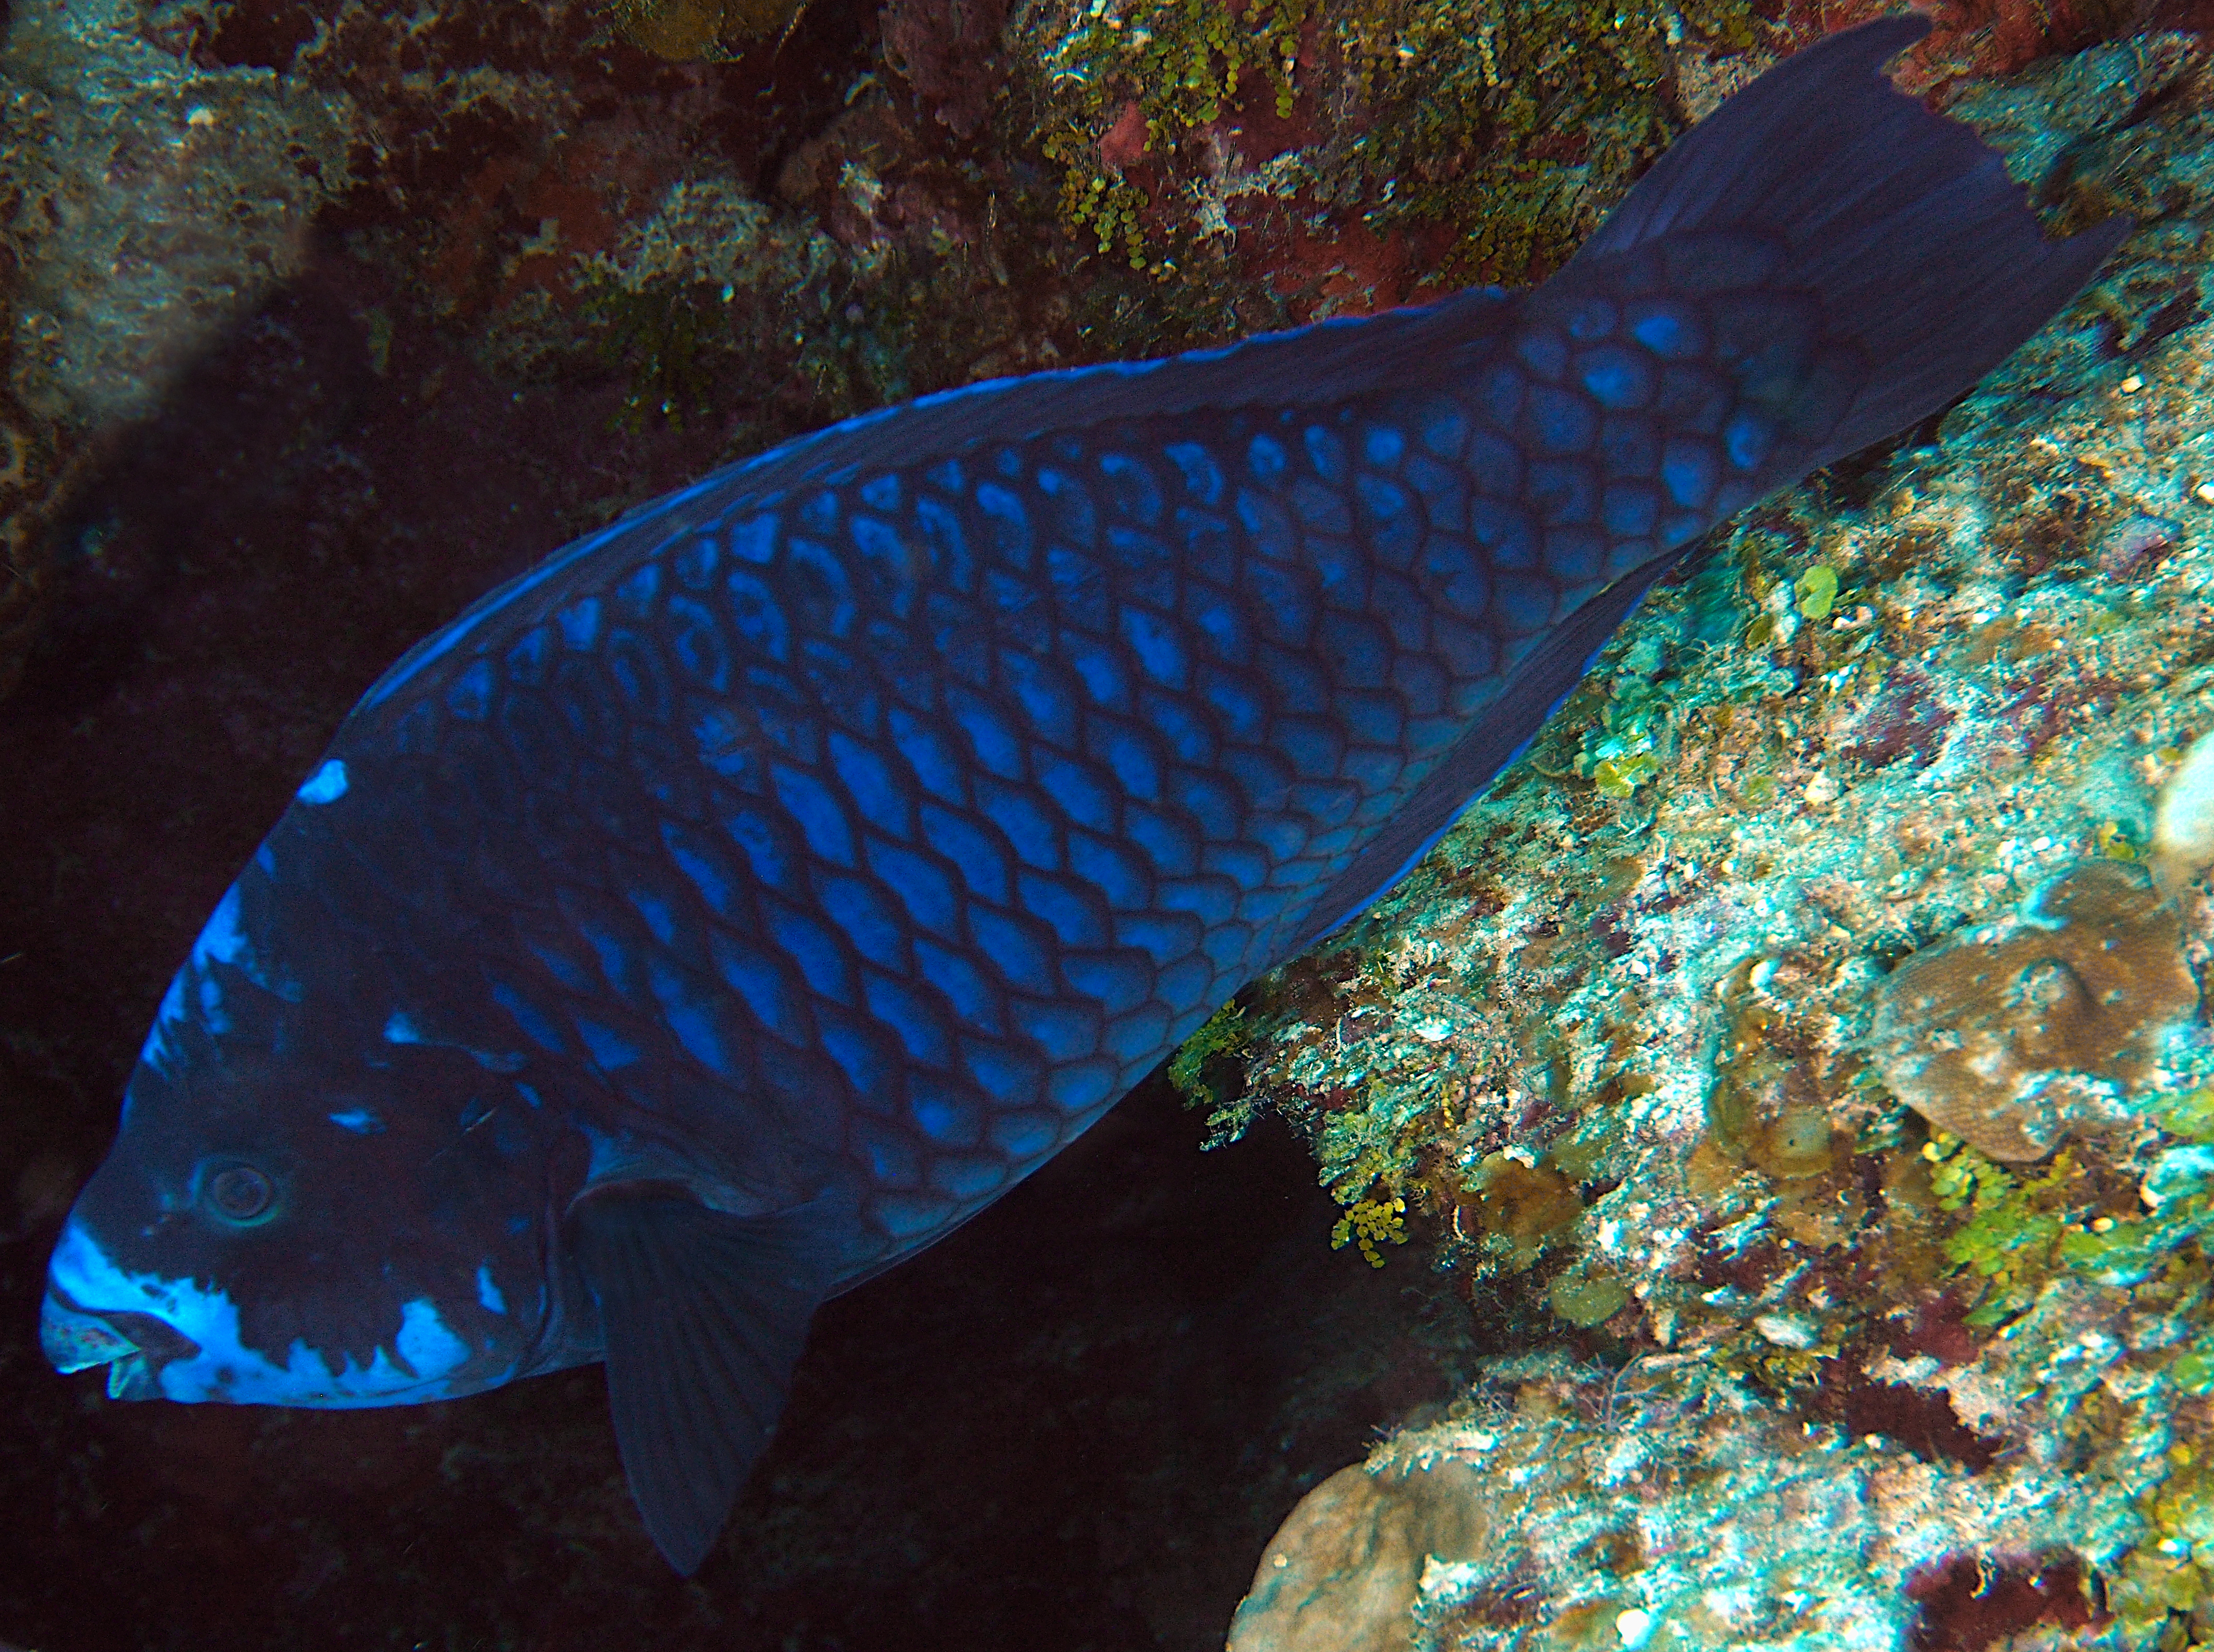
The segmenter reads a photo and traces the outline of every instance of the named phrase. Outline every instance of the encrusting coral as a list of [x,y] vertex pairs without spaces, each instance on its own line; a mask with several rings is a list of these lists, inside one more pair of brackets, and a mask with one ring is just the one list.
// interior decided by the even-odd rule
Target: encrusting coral
[[2073,866],[2036,892],[2018,915],[1927,947],[1899,963],[1877,991],[1868,1052],[1885,1084],[1925,1119],[2002,1162],[2042,1158],[2068,1131],[2127,1119],[2126,1094],[2156,1076],[2168,1039],[2185,1037],[2198,1021],[2199,989],[2184,956],[2180,921],[2141,868],[2111,860]]

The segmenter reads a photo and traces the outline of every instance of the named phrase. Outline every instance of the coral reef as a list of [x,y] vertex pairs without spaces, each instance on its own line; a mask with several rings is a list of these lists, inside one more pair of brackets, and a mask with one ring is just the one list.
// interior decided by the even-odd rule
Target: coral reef
[[2110,860],[2071,867],[2034,892],[2020,912],[1972,933],[1954,935],[1899,961],[1876,993],[1868,1051],[1885,1085],[1930,1123],[2003,1162],[2042,1159],[2070,1130],[2128,1119],[2127,1093],[2156,1081],[2166,1043],[2197,1030],[2199,988],[2182,953],[2181,923],[2143,869]]
[[[2206,244],[2214,226],[2214,78],[2193,40],[2140,36],[1955,95],[2061,223],[2126,209],[2144,227],[2092,292],[1983,387],[1886,452],[1849,461],[1728,529],[1702,564],[1648,600],[1526,756],[1373,914],[1243,997],[1245,1042],[1220,1136],[1271,1111],[1300,1129],[1341,1200],[1404,1198],[1414,1251],[1543,1351],[1495,1371],[1517,1399],[1392,1442],[1293,1519],[1263,1562],[1234,1645],[1300,1646],[1300,1612],[1371,1614],[1375,1646],[1954,1646],[2184,1647],[2214,1633],[2199,1533],[2214,1342],[2203,1344],[2214,1052],[2199,1010],[2214,908],[2188,874],[2156,887],[2140,865],[2166,789],[2214,712],[2205,652],[2214,527]],[[1460,1493],[1406,1490],[1432,1462],[1484,1465],[1476,1510]],[[1452,1536],[1421,1563],[1422,1522]],[[1347,1558],[1373,1542],[1378,1577]]]
[[[2021,1578],[2034,1604],[2028,1620],[2077,1630],[2105,1616],[2068,1553],[2119,1535],[2097,1528],[2049,1465],[2024,1459],[1975,1472],[1955,1462],[1924,1460],[1901,1442],[1799,1420],[1694,1356],[1663,1354],[1607,1370],[1578,1367],[1556,1356],[1501,1362],[1449,1421],[1401,1435],[1307,1495],[1269,1545],[1229,1634],[1229,1652],[1401,1652],[1446,1646],[1465,1652],[1564,1652],[1596,1647],[1853,1652],[1909,1644],[1955,1555],[1993,1556],[1962,1616],[1991,1612],[1991,1588],[2004,1576]],[[2118,1508],[2162,1478],[2162,1442],[2143,1437],[2100,1466],[2119,1475]]]
[[52,577],[52,527],[94,439],[119,424],[146,415],[194,357],[303,265],[310,220],[345,187],[356,125],[350,101],[258,67],[207,67],[165,46],[136,6],[119,0],[43,0],[12,9],[0,54],[0,352],[6,371],[0,387],[0,698],[15,686],[43,619]]
[[317,209],[344,189],[357,121],[348,100],[260,67],[205,68],[146,39],[138,8],[121,0],[43,0],[14,9],[0,56],[0,141],[9,209],[3,235],[16,270],[10,389],[33,413],[86,428],[144,415],[193,356],[303,265],[308,223]]

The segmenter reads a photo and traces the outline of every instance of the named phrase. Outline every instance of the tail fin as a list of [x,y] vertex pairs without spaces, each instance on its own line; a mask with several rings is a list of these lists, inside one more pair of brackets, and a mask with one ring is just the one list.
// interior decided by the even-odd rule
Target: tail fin
[[1673,266],[1697,265],[1703,258],[1738,264],[1732,247],[1765,242],[1749,284],[1717,268],[1715,285],[1811,296],[1824,346],[1856,346],[1864,364],[1827,430],[1794,457],[1809,471],[1925,418],[1991,370],[2077,292],[2132,227],[2118,218],[2060,241],[2048,241],[1998,157],[1964,125],[1931,113],[1884,78],[1882,65],[1929,31],[1927,18],[1899,15],[1832,35],[1765,73],[1668,150],[1563,271],[1593,275],[1616,255],[1661,253]]

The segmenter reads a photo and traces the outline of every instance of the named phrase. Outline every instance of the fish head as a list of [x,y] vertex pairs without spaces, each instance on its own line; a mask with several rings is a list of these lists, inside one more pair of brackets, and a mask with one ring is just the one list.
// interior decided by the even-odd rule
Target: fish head
[[337,1408],[413,1403],[465,1394],[590,1356],[566,1345],[557,1251],[559,1137],[537,1127],[538,1094],[517,1057],[424,1030],[430,1012],[394,1010],[390,966],[324,943],[322,960],[248,939],[281,932],[282,892],[251,871],[233,887],[172,984],[130,1081],[116,1144],[77,1198],[51,1259],[41,1326],[44,1350],[63,1372],[106,1365],[111,1396]]

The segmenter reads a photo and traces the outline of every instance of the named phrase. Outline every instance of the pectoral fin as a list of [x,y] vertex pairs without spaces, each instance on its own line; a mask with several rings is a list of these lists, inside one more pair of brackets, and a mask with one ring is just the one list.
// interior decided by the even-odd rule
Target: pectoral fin
[[749,1471],[774,1430],[813,1313],[832,1286],[835,1247],[821,1204],[767,1216],[741,1217],[714,1210],[664,1187],[647,1192],[595,1193],[578,1203],[565,1223],[568,1247],[599,1308],[613,1419],[628,1483],[649,1533],[676,1570],[688,1576],[703,1564]]

